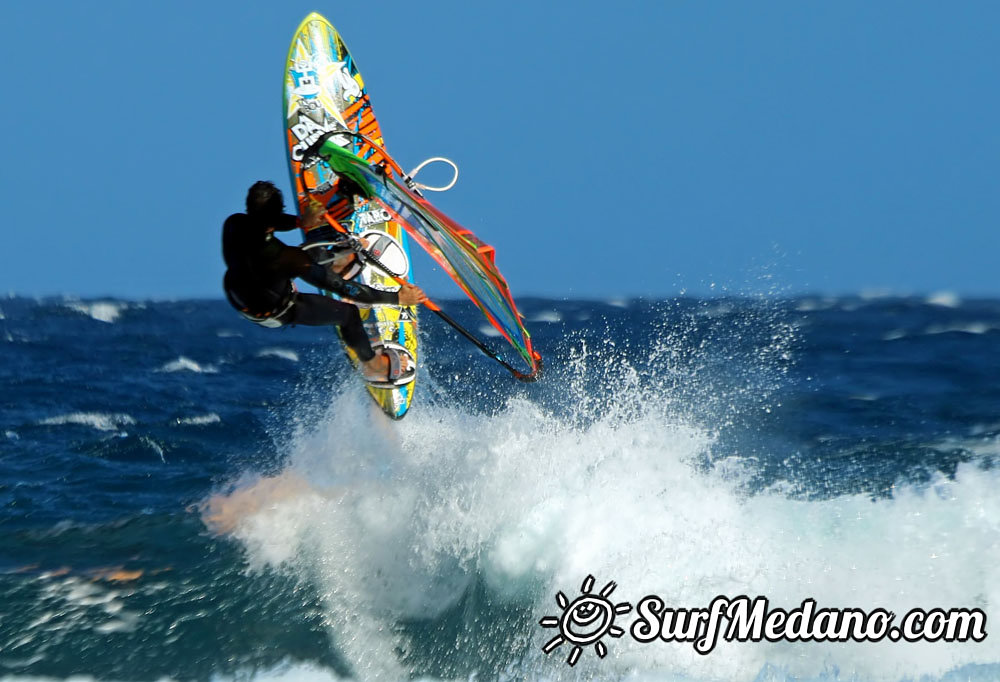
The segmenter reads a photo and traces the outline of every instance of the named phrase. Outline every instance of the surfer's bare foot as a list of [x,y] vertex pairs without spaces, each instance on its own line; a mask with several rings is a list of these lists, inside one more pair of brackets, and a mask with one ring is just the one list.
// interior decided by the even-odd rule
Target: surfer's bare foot
[[389,365],[389,360],[387,356],[377,354],[371,359],[362,363],[363,368],[362,371],[363,375],[366,380],[377,381],[387,376]]
[[[392,349],[380,349],[372,359],[362,363],[362,374],[366,380],[374,382],[392,382],[412,372],[415,368],[409,355]],[[394,353],[398,359],[399,369],[394,373],[389,353]]]

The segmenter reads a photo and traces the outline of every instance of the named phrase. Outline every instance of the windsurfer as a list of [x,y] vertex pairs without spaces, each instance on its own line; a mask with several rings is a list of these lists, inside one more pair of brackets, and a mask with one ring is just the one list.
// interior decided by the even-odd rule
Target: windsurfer
[[[286,245],[274,236],[275,231],[288,231],[300,226],[296,216],[285,214],[282,193],[271,182],[259,181],[250,187],[246,200],[247,213],[237,213],[226,219],[223,228],[223,255],[228,268],[224,280],[224,289],[228,300],[244,317],[262,326],[274,328],[286,325],[338,326],[345,341],[362,362],[364,376],[368,381],[393,384],[406,383],[415,371],[411,357],[397,348],[382,346],[375,352],[364,329],[357,306],[321,295],[296,292],[291,279],[298,278],[321,289],[358,303],[410,306],[425,302],[427,298],[422,289],[405,282],[398,292],[383,291],[343,278],[332,270],[317,263],[302,249]],[[322,219],[324,209],[320,202],[312,202],[300,222],[305,227],[316,226]]]

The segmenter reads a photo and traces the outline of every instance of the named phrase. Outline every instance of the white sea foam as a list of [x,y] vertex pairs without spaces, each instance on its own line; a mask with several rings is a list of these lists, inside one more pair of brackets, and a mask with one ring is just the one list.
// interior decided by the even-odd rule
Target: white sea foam
[[5,437],[10,440],[19,440],[19,435],[15,431],[9,430],[5,430]]
[[932,335],[948,333],[962,333],[978,335],[983,334],[997,329],[996,326],[983,322],[971,322],[963,324],[939,325],[933,325],[927,328],[923,333],[927,335]]
[[967,454],[976,457],[994,459],[1000,457],[1000,437],[948,437],[930,445],[936,449],[943,452],[963,451]]
[[221,422],[220,415],[213,413],[181,418],[176,419],[176,424],[187,425],[193,425],[198,426],[212,424]]
[[[315,664],[289,661],[270,668],[262,668],[250,670],[241,670],[233,674],[213,674],[209,679],[213,682],[246,682],[250,680],[257,682],[339,682],[356,679],[339,675],[334,671]],[[125,682],[118,677],[104,678],[80,674],[75,674],[65,678],[21,675],[8,675],[0,676],[0,682]],[[45,657],[37,657],[32,661],[9,661],[14,668],[36,663]],[[396,681],[388,680],[385,682],[431,682],[432,678],[423,677],[411,680],[403,679]],[[157,682],[171,682],[176,678],[162,676],[157,678]],[[96,630],[102,633],[119,631],[99,626]]]
[[295,362],[299,362],[299,355],[295,351],[281,348],[267,348],[257,352],[257,357],[273,357]]
[[218,368],[212,365],[202,365],[191,359],[181,355],[178,359],[165,364],[155,371],[171,373],[174,372],[187,371],[197,373],[204,373],[211,374],[218,373]]
[[129,307],[127,303],[111,301],[95,301],[91,302],[73,301],[66,304],[68,308],[86,315],[95,320],[107,323],[113,323],[118,320],[122,312]]
[[[338,682],[345,679],[338,675],[333,671],[314,665],[299,663],[282,665],[253,675],[253,679],[257,682]],[[227,682],[232,679],[240,679],[238,675],[236,678],[226,677],[215,677],[212,682]]]
[[911,337],[926,336],[953,333],[980,335],[1000,330],[998,326],[986,322],[974,321],[965,323],[931,325],[918,332],[901,329],[892,330],[884,334],[882,339],[888,341]]
[[961,300],[955,292],[941,291],[932,294],[925,299],[926,304],[952,308],[955,308],[961,305]]
[[821,311],[830,309],[837,305],[837,299],[833,298],[805,298],[796,302],[794,310],[801,312],[806,312]]
[[487,324],[483,324],[478,327],[480,333],[485,336],[492,337],[500,337],[501,333],[495,328],[491,325]]
[[628,301],[622,298],[612,298],[605,301],[607,305],[620,308],[627,308],[629,305]]
[[[891,500],[860,494],[808,501],[790,498],[783,483],[749,498],[743,488],[755,462],[733,454],[705,468],[716,457],[713,430],[672,412],[662,388],[645,398],[627,380],[611,395],[582,397],[578,403],[596,420],[559,416],[521,399],[491,417],[427,404],[396,424],[375,416],[359,390],[335,397],[328,416],[312,430],[301,429],[289,446],[289,466],[282,474],[213,500],[213,519],[243,542],[252,568],[284,565],[317,584],[340,652],[367,677],[404,679],[407,670],[396,654],[404,644],[393,625],[400,619],[433,617],[457,602],[477,574],[495,600],[523,605],[533,618],[557,614],[555,590],[575,596],[588,573],[600,583],[618,582],[615,598],[633,603],[646,594],[658,594],[675,607],[706,607],[715,595],[766,595],[774,606],[792,607],[812,596],[821,607],[885,608],[904,615],[912,607],[981,607],[993,618],[1000,602],[995,566],[1000,562],[1000,471],[962,463],[953,478],[938,476],[928,485],[897,484]],[[626,637],[608,641],[609,656],[601,661],[589,649],[574,669],[565,666],[566,646],[547,658],[539,649],[551,634],[538,629],[525,649],[516,677],[532,679],[686,679],[734,680],[831,679],[895,680],[941,675],[964,666],[1000,662],[1000,637],[977,643],[721,643],[713,654],[701,657],[689,644],[639,644]]]
[[77,412],[69,414],[50,417],[39,421],[38,424],[48,426],[71,425],[79,425],[88,426],[101,431],[117,431],[123,426],[135,424],[135,419],[128,414],[92,413]]
[[[90,629],[97,633],[130,632],[135,629],[140,619],[140,613],[126,609],[126,593],[118,588],[98,581],[96,576],[65,575],[63,571],[38,574],[38,596],[35,607],[39,614],[20,631],[14,644],[23,645],[35,641],[39,659],[45,658],[46,649],[58,647],[60,642],[70,633],[77,634]],[[24,677],[18,678],[9,677],[1,679],[46,679]],[[66,679],[76,681],[76,676]]]
[[[498,676],[500,680],[528,680],[532,682],[557,682],[561,680],[583,680],[625,682],[690,682],[697,679],[685,675],[681,676],[665,672],[633,671],[623,674],[600,674],[602,667],[615,668],[614,662],[606,666],[592,665],[588,675],[580,675],[582,663],[574,669],[557,660],[552,660],[545,670],[535,671],[523,676],[516,673]],[[246,672],[233,676],[213,675],[212,682],[233,682],[251,679],[257,682],[339,682],[343,680],[367,679],[363,676],[343,678],[333,671],[312,664],[298,663],[287,663],[271,669]],[[835,669],[826,671],[820,675],[807,677],[794,677],[779,668],[769,666],[755,679],[759,682],[861,682],[865,680],[847,676],[841,676]],[[942,678],[946,682],[997,682],[996,671],[988,667],[968,666]],[[427,677],[411,678],[407,676],[390,682],[436,682],[437,678]],[[74,676],[71,682],[87,682],[88,678],[81,678]],[[613,661],[614,640],[610,646],[609,660]],[[459,678],[453,682],[468,682],[468,678]],[[711,682],[726,682],[717,678]],[[925,677],[920,682],[929,682]]]
[[530,321],[544,323],[557,323],[563,320],[562,314],[554,310],[545,310],[537,313],[530,318]]
[[164,462],[166,462],[165,456],[165,452],[160,444],[153,439],[147,436],[141,436],[140,439],[144,443]]

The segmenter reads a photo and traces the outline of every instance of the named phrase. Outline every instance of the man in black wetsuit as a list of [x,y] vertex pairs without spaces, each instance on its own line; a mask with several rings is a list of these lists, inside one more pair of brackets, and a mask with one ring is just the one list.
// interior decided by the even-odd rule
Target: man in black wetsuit
[[[362,363],[365,378],[372,382],[403,383],[413,374],[412,358],[391,347],[383,347],[377,356],[364,329],[358,309],[355,305],[320,295],[299,293],[294,289],[291,279],[299,278],[312,285],[359,303],[410,306],[425,302],[428,297],[417,287],[406,282],[398,292],[381,291],[340,277],[327,268],[318,264],[302,249],[286,245],[272,235],[276,231],[288,231],[300,226],[296,217],[285,213],[281,192],[271,182],[259,181],[250,188],[246,200],[247,214],[235,214],[226,219],[223,228],[223,255],[228,268],[223,282],[228,301],[247,319],[266,327],[278,327],[288,324],[339,326],[345,341],[357,354]],[[324,210],[321,204],[313,202],[303,217],[303,226],[310,227],[321,222]]]

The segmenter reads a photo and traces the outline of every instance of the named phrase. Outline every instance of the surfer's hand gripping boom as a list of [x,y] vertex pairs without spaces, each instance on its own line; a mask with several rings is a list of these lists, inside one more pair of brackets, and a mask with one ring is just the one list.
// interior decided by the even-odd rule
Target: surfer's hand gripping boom
[[412,306],[428,302],[428,297],[420,288],[404,280],[396,279],[400,284],[401,288],[398,293],[399,297],[399,304],[403,306]]
[[324,211],[323,216],[330,225],[344,235],[354,252],[359,257],[371,263],[401,286],[399,293],[399,304],[403,306],[411,306],[419,304],[432,305],[427,296],[420,288],[410,283],[392,271],[367,250],[366,240],[357,237],[346,230],[343,225],[333,219]]
[[[500,364],[519,380],[527,382],[533,382],[537,380],[537,374],[527,375],[521,372],[507,362],[443,311],[419,289],[394,273],[363,247],[360,240],[346,230],[341,224],[324,212],[325,219],[333,228],[347,237],[358,256],[363,258],[378,268],[400,285],[400,305],[408,306],[421,303],[461,334],[472,343],[486,355]],[[414,298],[413,302],[406,302]]]
[[323,220],[326,210],[322,203],[313,198],[311,198],[304,211],[301,222],[303,227],[308,228],[318,226]]

